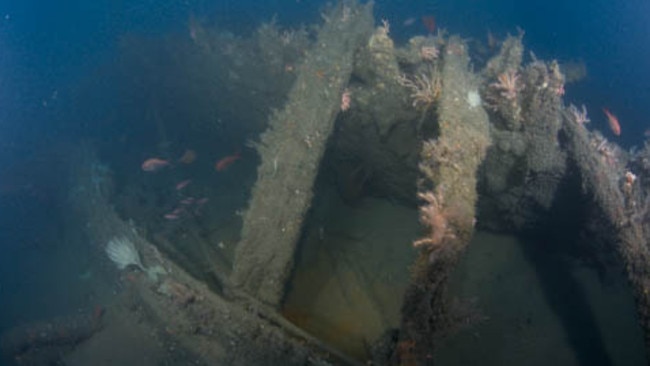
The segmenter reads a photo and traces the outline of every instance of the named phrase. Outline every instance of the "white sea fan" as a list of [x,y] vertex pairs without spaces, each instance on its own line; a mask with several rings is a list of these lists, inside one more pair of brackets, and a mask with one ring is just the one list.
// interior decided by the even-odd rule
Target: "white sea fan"
[[132,241],[123,237],[120,238],[116,237],[109,241],[105,249],[108,256],[117,266],[121,270],[130,265],[134,265],[138,267],[143,271],[146,271],[144,266],[142,264],[139,254]]
[[480,105],[481,103],[481,99],[480,95],[477,90],[469,90],[467,94],[467,101],[470,106],[470,108],[474,108]]

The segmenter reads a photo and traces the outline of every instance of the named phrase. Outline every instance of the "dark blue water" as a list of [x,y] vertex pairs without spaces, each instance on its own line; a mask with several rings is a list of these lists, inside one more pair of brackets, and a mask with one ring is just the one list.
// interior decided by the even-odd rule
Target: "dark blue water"
[[[296,25],[319,20],[319,9],[324,2],[308,1],[128,1],[102,0],[90,2],[82,1],[58,1],[48,2],[28,0],[24,1],[3,1],[0,5],[0,82],[2,144],[6,146],[19,141],[37,141],[46,133],[64,129],[69,134],[68,126],[52,125],[43,121],[51,116],[40,107],[57,91],[60,95],[80,78],[111,57],[120,36],[131,32],[159,34],[185,28],[189,13],[204,17],[237,33],[252,31],[260,21],[267,20],[276,14],[281,24]],[[650,72],[645,65],[650,53],[650,31],[647,16],[650,6],[647,2],[636,0],[616,4],[606,1],[547,1],[528,4],[518,1],[377,1],[375,17],[388,19],[392,25],[393,36],[400,40],[425,30],[418,20],[423,15],[435,15],[437,26],[470,38],[484,39],[488,29],[497,35],[516,34],[516,26],[526,31],[525,45],[541,59],[582,60],[587,64],[588,76],[586,81],[567,89],[566,100],[588,105],[595,126],[605,129],[604,117],[599,109],[607,107],[618,115],[623,126],[622,142],[627,145],[642,144],[642,132],[649,127],[647,123]],[[412,27],[399,26],[408,18],[418,19]]]
[[[319,9],[324,2],[306,1],[137,1],[115,0],[82,1],[24,1],[0,1],[0,153],[0,161],[7,165],[56,140],[73,140],[98,133],[92,126],[75,119],[74,100],[66,99],[68,91],[87,76],[116,57],[118,39],[127,34],[148,34],[153,36],[186,31],[188,17],[193,14],[236,33],[250,33],[262,22],[276,15],[282,25],[295,25],[319,21]],[[600,108],[607,107],[618,115],[623,126],[623,133],[619,141],[627,145],[643,143],[642,133],[647,127],[647,117],[650,113],[647,60],[650,56],[650,26],[647,18],[650,11],[650,3],[638,0],[615,4],[607,1],[546,1],[527,5],[520,1],[438,1],[426,2],[414,1],[378,1],[375,7],[376,19],[384,18],[392,22],[392,35],[399,41],[425,31],[418,18],[428,15],[435,16],[437,25],[469,38],[484,39],[488,29],[498,35],[515,34],[518,26],[526,32],[524,42],[541,59],[584,60],[588,69],[588,79],[568,88],[565,99],[569,102],[588,105],[595,128],[607,130]],[[412,26],[401,26],[409,17],[417,20]],[[105,85],[109,92],[114,85]]]

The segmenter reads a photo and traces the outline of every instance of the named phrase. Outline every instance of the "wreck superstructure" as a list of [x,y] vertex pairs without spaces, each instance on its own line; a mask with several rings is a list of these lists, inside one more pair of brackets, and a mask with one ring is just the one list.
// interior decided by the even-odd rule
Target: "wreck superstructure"
[[[324,22],[313,39],[284,37],[268,28],[257,35],[268,58],[264,76],[283,71],[282,82],[275,86],[287,95],[273,100],[276,109],[261,123],[259,110],[244,113],[254,121],[241,130],[262,132],[248,143],[259,160],[248,203],[240,215],[242,228],[230,255],[219,254],[210,239],[202,238],[199,225],[177,229],[194,249],[175,243],[172,235],[146,233],[137,220],[130,221],[113,206],[113,178],[99,162],[95,150],[87,144],[70,154],[70,204],[77,216],[69,225],[83,228],[93,242],[129,241],[126,255],[148,275],[130,278],[124,294],[117,299],[114,309],[137,308],[140,319],[149,323],[161,343],[178,346],[177,359],[192,358],[198,364],[354,365],[363,363],[286,319],[281,312],[298,254],[310,232],[320,186],[332,176],[342,200],[352,205],[367,192],[418,208],[422,231],[417,238],[404,237],[400,246],[413,253],[409,282],[402,285],[400,324],[392,324],[394,337],[378,339],[366,351],[375,364],[425,365],[443,338],[459,323],[448,295],[448,281],[478,228],[497,231],[520,232],[547,224],[552,211],[564,204],[556,199],[570,178],[579,182],[588,217],[603,225],[586,229],[591,236],[606,238],[606,243],[618,253],[634,293],[641,326],[646,336],[646,349],[650,349],[650,312],[647,201],[648,148],[632,156],[585,127],[586,116],[563,104],[565,78],[558,63],[534,59],[524,64],[522,35],[507,38],[481,71],[473,71],[470,45],[460,37],[441,34],[412,38],[404,47],[394,45],[387,21],[375,28],[371,4],[361,5],[354,1],[343,1],[323,14]],[[237,57],[238,42],[231,41],[229,54],[216,54],[221,39],[195,25],[199,31],[192,41],[199,50],[192,57],[220,60]],[[22,331],[11,332],[8,353],[20,354],[39,353]],[[102,328],[86,320],[76,329],[87,339]],[[164,121],[156,116],[161,141],[169,138]],[[324,227],[319,227],[315,242],[326,243]],[[215,71],[215,81],[227,77]],[[208,263],[198,269],[197,258]]]

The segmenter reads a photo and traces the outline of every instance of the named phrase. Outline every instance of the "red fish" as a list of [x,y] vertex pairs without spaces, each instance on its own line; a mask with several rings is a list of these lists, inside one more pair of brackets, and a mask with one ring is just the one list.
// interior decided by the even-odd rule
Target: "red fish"
[[173,210],[173,211],[166,214],[163,217],[168,220],[175,220],[179,219],[184,212],[185,212],[183,208],[182,207],[178,207]]
[[422,16],[422,22],[425,27],[429,33],[433,33],[433,32],[435,29],[435,20],[434,16]]
[[215,169],[220,172],[226,169],[236,161],[240,159],[241,159],[241,154],[238,152],[232,155],[228,156],[227,156],[219,160],[215,165]]
[[195,202],[195,198],[191,197],[187,197],[189,198],[185,198],[180,201],[180,204],[185,206],[193,204]]
[[610,112],[607,108],[603,108],[603,111],[607,117],[610,129],[611,129],[614,134],[614,135],[619,136],[621,132],[621,129],[620,124],[617,117]]
[[193,180],[188,179],[183,181],[182,181],[176,184],[175,189],[179,191],[183,189],[189,185],[192,181]]
[[158,158],[151,158],[144,161],[141,166],[142,170],[146,172],[154,172],[159,170],[170,165],[169,161]]

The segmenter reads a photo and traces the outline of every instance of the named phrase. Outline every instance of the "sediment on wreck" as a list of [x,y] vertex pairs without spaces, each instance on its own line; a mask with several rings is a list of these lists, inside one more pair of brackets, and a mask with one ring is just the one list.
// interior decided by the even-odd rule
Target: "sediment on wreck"
[[567,132],[570,157],[577,168],[582,181],[583,193],[591,198],[592,215],[602,222],[596,235],[607,239],[619,256],[634,296],[638,317],[638,321],[643,331],[645,340],[646,358],[650,357],[650,250],[647,239],[650,235],[641,218],[647,215],[647,208],[641,200],[642,192],[638,182],[626,181],[624,165],[619,163],[612,155],[609,144],[602,136],[591,136],[581,123],[580,125],[567,116],[565,126]]
[[[422,149],[420,167],[423,178],[419,188],[422,197],[429,193],[437,198],[433,212],[445,216],[446,225],[431,226],[431,238],[422,240],[422,249],[414,267],[413,280],[405,296],[397,358],[399,363],[406,364],[413,361],[424,362],[436,344],[436,338],[450,322],[446,308],[445,289],[450,275],[473,235],[476,202],[478,198],[477,187],[477,172],[490,144],[489,123],[485,110],[480,105],[471,105],[469,99],[470,93],[477,93],[479,81],[468,69],[469,60],[466,45],[457,37],[451,37],[445,49],[442,72],[443,90],[438,107],[439,135],[436,139],[425,142]],[[438,229],[446,230],[444,234],[435,234]]]
[[345,2],[325,16],[326,21],[319,33],[315,46],[311,49],[298,69],[298,74],[283,110],[277,112],[271,117],[268,130],[262,134],[259,142],[255,146],[261,158],[257,181],[253,189],[248,208],[244,214],[241,240],[237,246],[231,279],[232,285],[248,294],[273,306],[279,306],[293,262],[294,253],[305,217],[311,203],[313,194],[312,189],[328,139],[333,129],[335,119],[341,107],[341,97],[352,73],[354,52],[370,34],[373,27],[372,4],[361,6],[353,2]]

